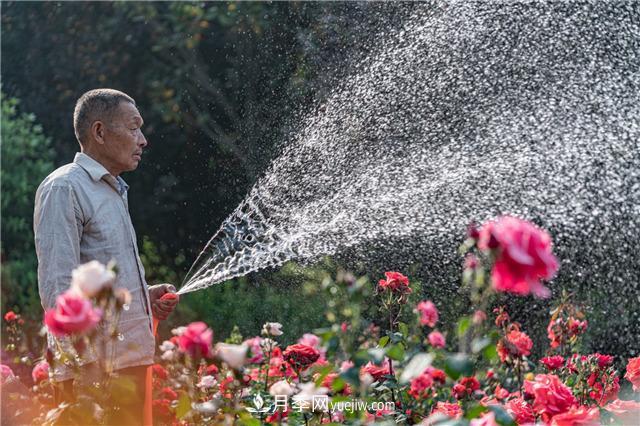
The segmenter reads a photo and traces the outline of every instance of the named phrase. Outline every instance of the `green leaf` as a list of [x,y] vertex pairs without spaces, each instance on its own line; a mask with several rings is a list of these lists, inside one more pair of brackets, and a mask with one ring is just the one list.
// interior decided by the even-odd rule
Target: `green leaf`
[[387,349],[386,353],[389,358],[399,361],[401,361],[404,359],[405,353],[404,347],[401,343],[397,343]]
[[480,405],[473,405],[465,410],[465,413],[464,418],[469,419],[474,419],[479,417],[484,413],[488,411],[487,407]]
[[450,356],[446,358],[445,363],[445,371],[450,378],[457,380],[461,376],[471,376],[474,371],[474,365],[467,355],[462,353],[458,353]]
[[483,349],[483,355],[487,361],[492,362],[493,362],[497,361],[498,357],[497,348],[496,350],[496,345],[492,344]]
[[400,322],[398,328],[399,326],[399,330],[405,338],[409,335],[409,329],[407,324],[402,322]]
[[390,339],[389,336],[383,336],[379,341],[378,346],[382,348],[383,348],[386,346]]
[[191,408],[191,400],[189,396],[186,392],[180,392],[180,395],[177,406],[175,410],[177,419],[181,419],[186,416],[189,412]]
[[491,405],[487,408],[494,413],[496,422],[503,426],[517,426],[514,420],[507,411],[500,406],[495,405]]
[[462,317],[459,321],[457,325],[457,333],[459,338],[462,338],[466,333],[468,329],[471,324],[471,321],[469,317]]
[[355,367],[351,367],[353,368],[350,368],[346,371],[340,374],[340,378],[341,377],[348,382],[353,385],[357,387],[361,386],[360,385],[359,370],[359,368]]
[[394,343],[398,343],[403,341],[404,339],[404,335],[398,332],[394,332],[390,337],[391,337],[391,342]]

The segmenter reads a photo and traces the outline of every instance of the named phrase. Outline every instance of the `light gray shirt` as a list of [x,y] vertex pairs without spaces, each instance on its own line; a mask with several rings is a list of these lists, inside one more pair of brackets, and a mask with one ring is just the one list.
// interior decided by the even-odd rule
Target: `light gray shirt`
[[[35,202],[34,219],[35,247],[38,259],[38,282],[41,301],[45,310],[55,306],[57,296],[65,292],[70,286],[72,270],[79,265],[96,259],[105,265],[113,259],[117,267],[116,287],[125,287],[131,293],[132,299],[128,309],[122,311],[117,328],[118,336],[108,340],[106,355],[116,369],[153,363],[155,341],[152,331],[152,317],[144,268],[140,260],[135,233],[128,210],[127,185],[122,178],[112,176],[100,163],[83,153],[77,153],[73,162],[59,168],[46,177],[37,190]],[[72,377],[71,371],[63,365],[57,365],[54,369],[54,380],[65,380]],[[49,348],[56,353],[57,344],[67,344],[49,334],[48,339]],[[82,363],[94,362],[99,356],[89,350],[83,357]]]

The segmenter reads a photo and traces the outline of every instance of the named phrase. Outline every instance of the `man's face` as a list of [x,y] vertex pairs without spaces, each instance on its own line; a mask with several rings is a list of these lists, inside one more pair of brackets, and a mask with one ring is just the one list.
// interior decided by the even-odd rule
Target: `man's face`
[[103,146],[105,156],[110,166],[110,170],[115,170],[118,174],[122,172],[135,170],[141,160],[142,152],[148,143],[142,132],[141,128],[143,124],[143,120],[137,108],[131,102],[121,102],[116,111],[109,122],[105,122],[105,142]]

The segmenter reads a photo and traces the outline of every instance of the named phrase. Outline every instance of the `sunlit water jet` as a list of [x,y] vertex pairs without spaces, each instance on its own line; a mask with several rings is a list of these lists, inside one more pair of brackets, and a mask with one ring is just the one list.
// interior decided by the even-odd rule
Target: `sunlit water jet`
[[[639,303],[640,263],[636,248],[640,227],[640,9],[635,2],[590,2],[579,3],[441,2],[420,4],[403,27],[372,38],[372,55],[353,66],[353,72],[332,93],[320,109],[309,116],[237,210],[223,223],[192,268],[180,293],[191,292],[234,277],[291,260],[313,261],[321,256],[351,250],[363,259],[375,252],[433,265],[453,257],[456,242],[471,219],[481,221],[506,212],[526,217],[551,230],[562,262],[561,274],[570,273],[580,282],[617,283],[610,295],[631,294],[631,303]],[[638,310],[623,308],[630,321],[640,322]],[[629,297],[623,295],[622,306],[628,306]]]

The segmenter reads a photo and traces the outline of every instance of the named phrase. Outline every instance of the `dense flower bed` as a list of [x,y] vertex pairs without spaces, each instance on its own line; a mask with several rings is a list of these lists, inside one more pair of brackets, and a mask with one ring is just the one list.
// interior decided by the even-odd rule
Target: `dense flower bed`
[[[226,342],[215,342],[214,332],[204,323],[196,322],[174,329],[171,339],[160,342],[157,363],[153,367],[153,403],[155,424],[175,425],[200,424],[323,424],[328,423],[367,424],[382,422],[434,425],[438,424],[503,425],[545,424],[554,425],[640,424],[640,357],[626,360],[626,372],[617,372],[614,355],[579,353],[581,335],[588,329],[588,321],[566,293],[558,300],[547,327],[549,343],[546,356],[535,362],[530,357],[534,345],[527,333],[503,306],[494,306],[501,292],[514,297],[548,297],[551,291],[542,282],[552,278],[559,268],[548,233],[528,222],[512,217],[503,217],[479,227],[471,226],[460,250],[465,257],[462,283],[475,308],[455,324],[441,324],[437,305],[427,299],[411,304],[410,297],[418,293],[403,273],[390,271],[374,286],[343,271],[336,277],[327,277],[316,291],[324,292],[327,303],[327,318],[333,326],[302,335],[295,344],[284,346],[278,342],[286,332],[286,324],[266,323],[258,335],[245,339],[235,332]],[[108,269],[93,263],[76,272],[70,291],[59,298],[57,308],[45,314],[45,323],[52,333],[69,338],[79,355],[97,342],[96,325],[100,322],[112,325],[116,337],[117,314],[127,303],[127,293],[110,287],[114,279]],[[100,395],[87,394],[88,401],[54,408],[51,397],[50,363],[61,362],[51,354],[33,365],[31,388],[21,390],[41,402],[33,423],[56,424],[76,413],[76,418],[92,418],[95,423],[106,422],[118,380],[115,373]],[[11,339],[20,339],[20,317],[9,311],[4,317]],[[376,323],[362,316],[364,302],[379,301]],[[8,366],[1,365],[3,388],[17,380]],[[414,312],[413,321],[400,321],[407,309]],[[76,358],[67,354],[64,360],[74,365]],[[621,400],[621,388],[632,387]]]

